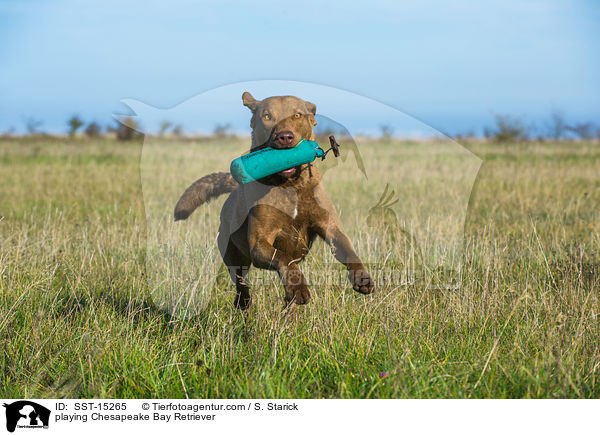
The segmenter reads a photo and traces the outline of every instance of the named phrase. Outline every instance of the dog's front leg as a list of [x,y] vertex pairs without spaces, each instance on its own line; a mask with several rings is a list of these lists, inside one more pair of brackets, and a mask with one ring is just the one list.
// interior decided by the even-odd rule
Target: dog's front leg
[[345,234],[339,225],[334,224],[330,224],[325,227],[321,227],[317,233],[332,247],[333,254],[338,261],[345,265],[348,271],[350,281],[355,291],[365,294],[370,294],[374,289],[374,283],[362,262],[356,253],[349,238]]
[[257,222],[250,222],[249,231],[249,244],[252,263],[259,268],[277,271],[281,279],[285,289],[285,299],[287,303],[306,304],[310,298],[310,294],[306,280],[300,269],[294,260],[287,254],[273,246],[278,230],[266,230],[269,226],[261,225]]

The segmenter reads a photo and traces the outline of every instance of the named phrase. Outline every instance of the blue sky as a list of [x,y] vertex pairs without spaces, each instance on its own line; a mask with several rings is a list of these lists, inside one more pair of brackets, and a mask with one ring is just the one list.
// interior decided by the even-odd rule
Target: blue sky
[[[13,127],[22,132],[25,119],[32,117],[43,121],[42,130],[54,132],[65,131],[65,119],[77,112],[85,119],[109,123],[113,113],[127,113],[120,100],[129,97],[164,109],[210,89],[237,82],[271,79],[300,81],[330,86],[375,99],[402,111],[443,132],[451,134],[480,129],[492,122],[492,113],[509,113],[525,117],[525,121],[541,125],[553,110],[561,110],[570,121],[600,121],[600,1],[468,1],[464,0],[409,2],[378,1],[360,2],[302,2],[168,1],[76,1],[0,0],[0,132]],[[229,121],[238,130],[247,129],[248,114],[235,108]],[[370,114],[368,124],[376,122],[377,114]],[[347,111],[360,112],[361,107],[345,107]]]

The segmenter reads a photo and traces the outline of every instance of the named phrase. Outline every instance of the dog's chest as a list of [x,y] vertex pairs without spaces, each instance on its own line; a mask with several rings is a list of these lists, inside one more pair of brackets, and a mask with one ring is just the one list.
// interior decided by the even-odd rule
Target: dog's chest
[[286,221],[282,226],[274,245],[278,249],[282,250],[295,258],[301,258],[307,253],[315,237],[314,233],[311,231],[312,225],[312,219],[311,210],[306,210],[300,203],[291,213]]

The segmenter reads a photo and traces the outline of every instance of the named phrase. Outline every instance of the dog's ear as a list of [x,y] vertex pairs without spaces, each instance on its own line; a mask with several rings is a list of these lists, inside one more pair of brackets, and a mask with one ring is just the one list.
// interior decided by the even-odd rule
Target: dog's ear
[[316,105],[310,102],[306,101],[305,102],[307,109],[311,114],[309,117],[311,123],[313,127],[317,125],[316,118],[315,120],[316,109]]
[[247,107],[253,112],[255,111],[260,101],[258,101],[248,92],[244,92],[242,96],[243,105]]

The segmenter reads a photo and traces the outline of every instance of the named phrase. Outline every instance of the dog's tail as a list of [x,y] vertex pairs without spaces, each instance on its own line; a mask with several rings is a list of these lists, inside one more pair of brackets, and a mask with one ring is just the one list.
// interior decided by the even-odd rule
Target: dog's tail
[[178,201],[175,207],[174,214],[175,221],[187,219],[193,212],[199,206],[222,194],[230,192],[238,187],[239,183],[233,179],[230,173],[224,172],[217,172],[205,176],[199,179],[187,188]]

